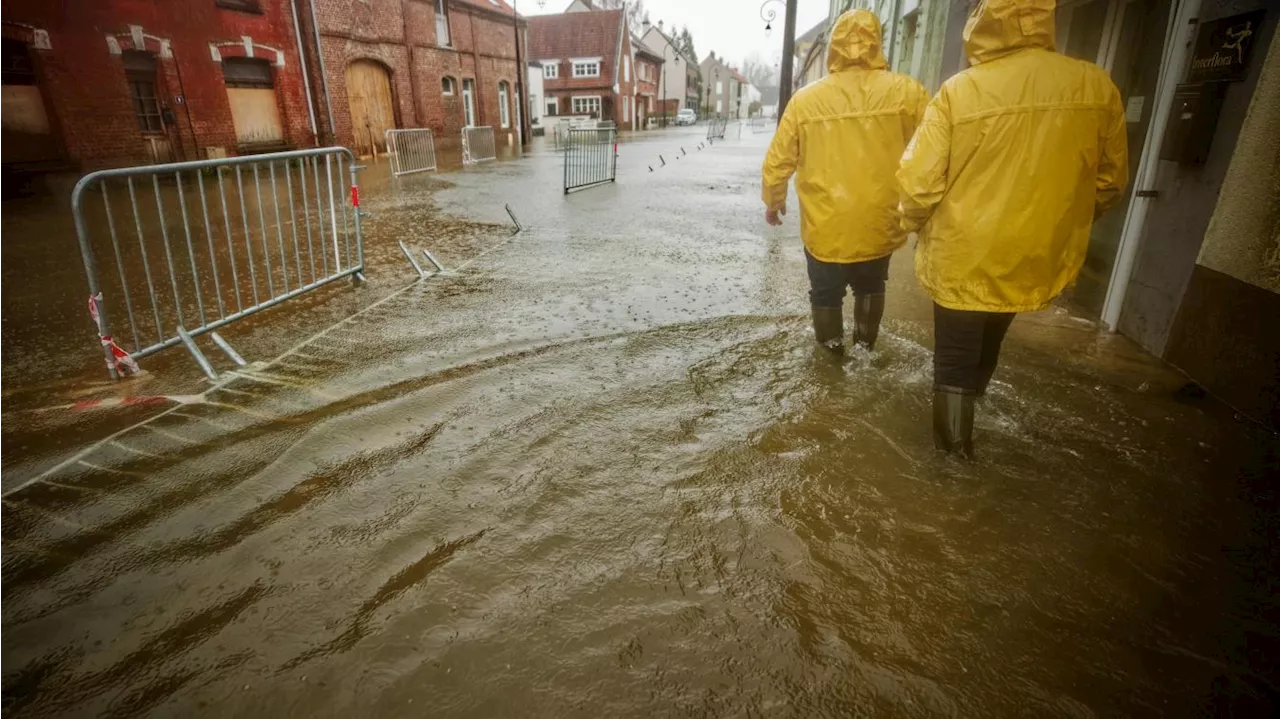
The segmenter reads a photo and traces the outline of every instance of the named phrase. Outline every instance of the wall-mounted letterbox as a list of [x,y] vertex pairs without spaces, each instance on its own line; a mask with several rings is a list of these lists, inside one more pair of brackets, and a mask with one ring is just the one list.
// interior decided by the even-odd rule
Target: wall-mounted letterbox
[[1207,159],[1214,136],[1228,82],[1203,82],[1178,85],[1173,96],[1172,109],[1161,148],[1160,159],[1174,161],[1182,165],[1203,164]]

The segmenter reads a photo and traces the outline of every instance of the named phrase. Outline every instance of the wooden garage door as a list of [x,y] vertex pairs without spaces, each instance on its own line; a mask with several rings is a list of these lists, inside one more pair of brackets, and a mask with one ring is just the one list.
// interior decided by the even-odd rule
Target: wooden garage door
[[396,127],[389,74],[384,66],[372,60],[355,60],[347,67],[346,76],[355,145],[358,154],[363,155],[371,154],[374,148],[385,150],[385,131]]

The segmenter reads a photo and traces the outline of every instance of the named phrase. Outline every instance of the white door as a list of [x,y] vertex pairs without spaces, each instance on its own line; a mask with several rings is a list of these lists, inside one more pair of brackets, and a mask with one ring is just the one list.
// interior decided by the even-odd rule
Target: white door
[[463,81],[463,97],[464,121],[466,127],[475,127],[474,90],[474,80],[467,79]]

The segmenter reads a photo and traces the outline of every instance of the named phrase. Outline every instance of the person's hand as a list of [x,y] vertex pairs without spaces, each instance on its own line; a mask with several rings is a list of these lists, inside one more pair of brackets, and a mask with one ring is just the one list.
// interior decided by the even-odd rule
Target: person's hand
[[786,215],[786,208],[785,205],[778,209],[767,209],[765,215],[766,222],[770,225],[775,226],[781,226],[783,223],[781,217]]

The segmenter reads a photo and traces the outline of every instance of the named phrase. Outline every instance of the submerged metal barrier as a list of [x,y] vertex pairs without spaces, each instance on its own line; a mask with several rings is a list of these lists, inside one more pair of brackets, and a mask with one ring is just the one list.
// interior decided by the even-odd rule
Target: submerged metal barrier
[[[134,360],[181,343],[186,345],[208,376],[218,376],[192,339],[209,332],[238,365],[243,362],[214,330],[344,277],[363,279],[364,262],[355,157],[346,148],[334,147],[259,155],[94,171],[80,179],[72,193],[72,213],[90,292],[89,302],[112,379],[123,371],[137,371]],[[121,308],[126,322],[118,346],[113,322]],[[85,202],[95,193],[102,201]]]
[[564,157],[564,193],[567,194],[574,190],[582,189],[609,182],[616,180],[617,130],[611,128],[569,129]]
[[728,121],[726,116],[714,116],[708,119],[708,127],[706,136],[708,140],[719,139],[724,139]]
[[437,169],[437,165],[433,134],[430,129],[389,129],[384,132],[393,176],[399,176]]
[[463,160],[464,164],[473,164],[496,159],[496,146],[492,127],[486,126],[482,127],[466,127],[462,129],[462,140]]

